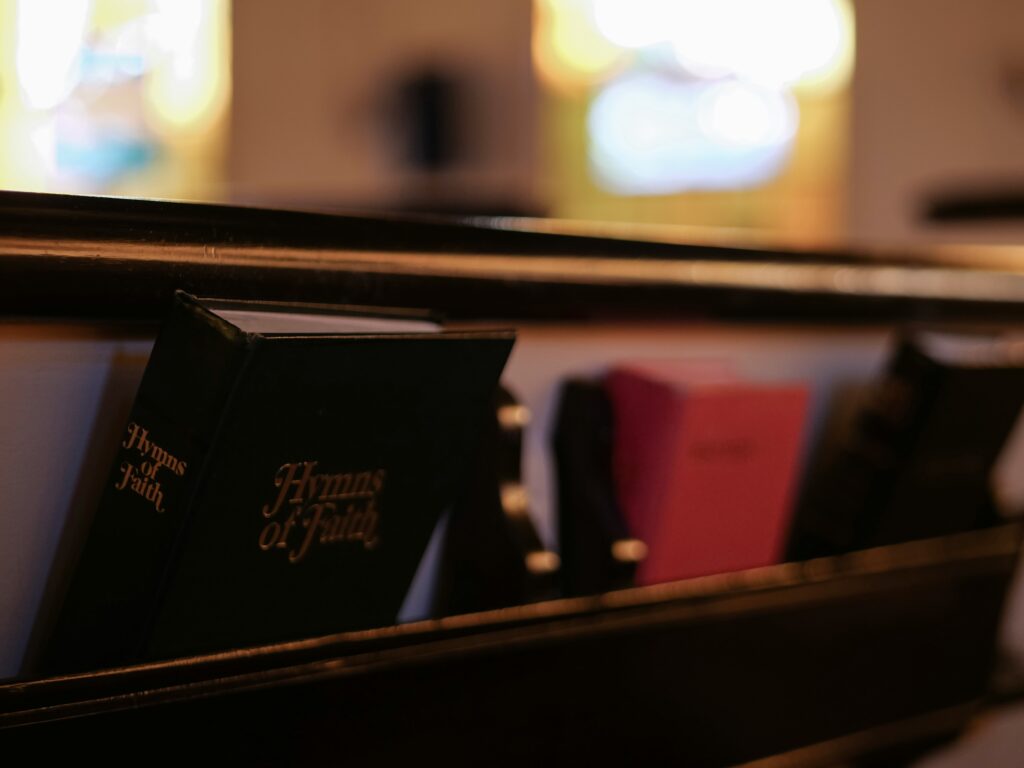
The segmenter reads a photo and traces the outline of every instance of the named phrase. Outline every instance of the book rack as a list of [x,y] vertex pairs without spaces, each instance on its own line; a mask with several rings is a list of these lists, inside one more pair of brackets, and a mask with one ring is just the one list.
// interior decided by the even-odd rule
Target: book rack
[[[1003,602],[1017,561],[1021,530],[1009,524],[977,532],[682,582],[225,653],[50,679],[22,679],[0,685],[0,727],[4,739],[43,752],[73,743],[81,753],[104,750],[124,732],[160,743],[163,757],[186,757],[198,739],[209,739],[226,763],[313,764],[353,759],[392,760],[442,756],[451,764],[600,759],[639,763],[816,765],[922,748],[959,730],[986,696]],[[195,205],[0,193],[0,293],[13,334],[56,323],[145,338],[174,288],[232,297],[430,307],[457,320],[580,330],[651,323],[701,327],[714,322],[742,333],[763,327],[824,328],[826,333],[921,322],[991,327],[1011,327],[1024,319],[1024,280],[994,252],[946,253],[914,258],[650,243],[416,221],[373,220]]]

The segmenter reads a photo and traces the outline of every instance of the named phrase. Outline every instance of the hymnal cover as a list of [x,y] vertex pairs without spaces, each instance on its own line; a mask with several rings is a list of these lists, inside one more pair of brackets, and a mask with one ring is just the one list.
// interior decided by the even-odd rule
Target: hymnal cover
[[387,319],[350,315],[348,310],[198,300],[179,292],[156,341],[104,495],[42,659],[45,671],[75,670],[393,624],[436,522],[466,483],[468,461],[514,339],[510,332],[443,332],[417,318]]
[[1024,348],[1018,340],[983,335],[920,333],[899,339],[884,374],[875,383],[855,419],[821,468],[810,478],[794,523],[788,555],[796,560],[822,556],[875,546],[946,535],[982,527],[996,520],[990,484],[993,467],[1018,418],[1024,399]]
[[638,563],[646,557],[646,546],[629,534],[613,481],[612,459],[614,446],[613,418],[611,401],[602,382],[571,378],[562,384],[552,440],[557,469],[559,539],[563,588],[567,596],[594,594],[634,586]]
[[726,372],[704,365],[695,367],[667,361],[622,365],[611,371],[606,382],[614,412],[613,464],[617,493],[630,533],[646,544],[648,553],[637,569],[638,583],[650,584],[772,564],[782,559],[800,460],[808,398],[805,384],[764,384],[737,380]]
[[434,605],[435,616],[473,613],[551,599],[558,597],[557,583],[560,567],[559,557],[544,546],[534,526],[529,507],[529,497],[523,482],[521,467],[523,430],[529,422],[530,412],[507,390],[500,386],[493,416],[488,420],[475,453],[474,470],[469,490],[446,518],[442,561]]

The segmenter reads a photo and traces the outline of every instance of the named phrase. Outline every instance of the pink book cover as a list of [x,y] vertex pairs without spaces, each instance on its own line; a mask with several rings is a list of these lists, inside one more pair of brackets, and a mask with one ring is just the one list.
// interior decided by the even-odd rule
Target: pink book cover
[[796,489],[809,391],[804,384],[763,384],[739,381],[706,365],[694,367],[676,363],[646,363],[620,366],[608,374],[607,385],[614,411],[615,439],[613,462],[618,497],[631,534],[647,543],[648,555],[638,568],[638,584],[651,584],[772,564],[781,561]]

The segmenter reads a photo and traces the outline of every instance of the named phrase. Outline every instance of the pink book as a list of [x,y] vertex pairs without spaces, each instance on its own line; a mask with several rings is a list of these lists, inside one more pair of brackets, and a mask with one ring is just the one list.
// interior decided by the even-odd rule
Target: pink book
[[738,381],[712,366],[661,362],[622,365],[608,374],[607,385],[614,410],[615,439],[613,462],[618,497],[631,534],[647,543],[648,555],[638,568],[638,583],[649,584],[755,567],[781,561],[797,482],[808,396],[804,384],[766,384]]

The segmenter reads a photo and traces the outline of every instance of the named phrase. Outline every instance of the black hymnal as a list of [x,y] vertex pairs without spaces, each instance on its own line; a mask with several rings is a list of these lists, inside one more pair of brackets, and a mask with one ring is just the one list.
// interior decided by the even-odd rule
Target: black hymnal
[[469,490],[448,517],[439,587],[434,604],[435,615],[470,613],[557,598],[559,563],[558,556],[544,547],[530,517],[527,492],[522,483],[521,463],[523,429],[529,419],[529,411],[504,389],[500,387],[494,412],[482,431],[475,459],[475,466]]
[[42,659],[45,671],[83,669],[303,637],[393,623],[439,516],[463,487],[473,446],[514,338],[509,332],[442,332],[417,318],[381,320],[338,309],[198,300],[179,293],[155,343],[113,470]]
[[950,534],[987,526],[994,518],[989,476],[1024,403],[1024,360],[1019,343],[983,337],[925,334],[902,338],[881,380],[873,387],[859,413],[830,458],[809,481],[795,518],[788,553],[791,560],[824,556],[862,548]]
[[611,402],[603,384],[572,378],[562,385],[553,439],[558,481],[559,537],[561,552],[563,589],[568,596],[592,594],[633,586],[638,562],[646,552],[646,546],[629,535],[616,495],[612,465],[614,421]]

